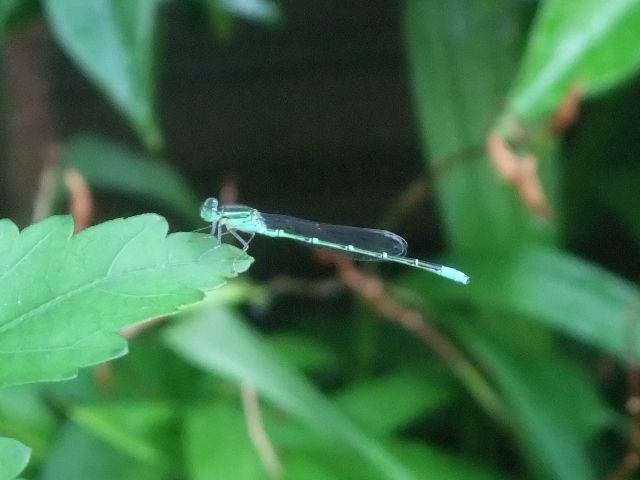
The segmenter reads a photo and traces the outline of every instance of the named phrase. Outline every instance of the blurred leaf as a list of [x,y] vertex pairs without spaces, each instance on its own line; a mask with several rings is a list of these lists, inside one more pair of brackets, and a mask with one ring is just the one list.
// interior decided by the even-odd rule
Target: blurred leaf
[[195,480],[207,480],[211,479],[224,480],[254,480],[266,478],[263,467],[256,453],[248,435],[246,422],[241,408],[220,402],[206,407],[192,407],[186,412],[183,450],[185,451],[188,478]]
[[639,318],[640,292],[637,287],[592,264],[554,248],[530,245],[512,253],[506,253],[499,259],[480,256],[463,258],[462,263],[472,278],[472,282],[464,288],[452,288],[444,282],[436,283],[425,275],[410,274],[406,276],[412,287],[432,298],[464,300],[475,306],[513,315],[520,315],[578,339],[596,348],[602,349],[625,361],[631,358],[640,359],[640,338],[630,341],[629,336],[634,334],[634,326]]
[[389,449],[416,472],[421,472],[420,478],[439,480],[444,479],[467,480],[503,480],[507,477],[491,470],[469,460],[429,446],[423,443],[415,442],[394,443]]
[[254,21],[269,23],[275,23],[281,19],[281,12],[277,3],[271,0],[202,0],[214,16],[220,12],[225,12],[232,15]]
[[162,470],[152,467],[147,464],[140,464],[133,459],[85,432],[71,423],[67,423],[60,430],[57,442],[53,445],[52,450],[41,470],[38,480],[115,480],[155,480],[167,478]]
[[[353,450],[343,449],[343,443],[317,436],[303,427],[284,421],[280,415],[277,422],[267,415],[267,431],[281,453],[285,478],[299,479],[334,478],[346,478],[356,480],[366,480],[377,477],[377,471],[374,464],[362,464],[355,456]],[[462,456],[448,452],[421,442],[388,440],[384,442],[385,449],[391,452],[405,464],[420,479],[492,480],[505,479],[505,475],[500,475],[483,466],[480,462],[470,461]],[[383,417],[387,408],[383,408],[378,414]]]
[[550,0],[542,3],[528,42],[519,77],[513,88],[510,101],[510,110],[520,118],[530,119],[549,114],[560,104],[573,84],[578,84],[583,92],[588,95],[610,88],[635,72],[640,64],[640,50],[636,47],[640,41],[640,0]]
[[162,138],[155,116],[153,103],[154,91],[154,35],[158,5],[161,0],[138,0],[133,2],[128,0],[44,0],[45,12],[53,33],[61,45],[78,66],[110,99],[117,108],[126,116],[149,149],[156,150],[162,146]]
[[608,411],[598,397],[593,384],[581,369],[558,355],[535,357],[523,356],[522,352],[509,356],[502,352],[500,346],[467,322],[460,322],[458,328],[466,344],[476,354],[498,383],[511,409],[516,433],[539,478],[552,478],[562,480],[584,480],[595,478],[587,447],[597,431],[603,427],[610,416]]
[[55,426],[55,417],[44,400],[39,388],[33,385],[15,387],[8,387],[0,389],[0,432],[18,439],[29,445],[33,451],[32,458],[37,461],[44,454]]
[[0,3],[0,42],[5,41],[7,36],[11,34],[18,27],[23,23],[36,16],[38,8],[38,2],[35,0],[2,0]]
[[[287,478],[298,480],[335,480],[340,478],[333,467],[330,462],[324,462],[310,455],[303,451],[298,452],[288,453],[284,459],[284,469]],[[360,478],[354,475],[350,475],[350,479]]]
[[336,366],[335,355],[326,345],[312,338],[292,332],[282,332],[269,337],[268,341],[272,348],[289,364],[294,365],[300,370],[310,371],[328,369]]
[[72,236],[73,222],[69,216],[52,217],[25,229],[20,233],[14,224],[6,220],[0,221],[0,371],[0,386],[38,381],[61,380],[75,376],[78,368],[120,356],[126,352],[126,341],[114,333],[119,329],[151,318],[176,312],[179,308],[198,302],[204,298],[204,292],[221,286],[225,280],[248,268],[251,259],[232,246],[219,246],[206,235],[178,233],[167,236],[167,223],[161,216],[149,214],[102,223]]
[[174,416],[175,407],[171,404],[146,400],[147,401],[111,403],[104,405],[84,405],[73,408],[70,413],[71,420],[107,444],[140,462],[165,467],[175,465],[176,461],[171,459],[171,451],[167,451],[169,445],[161,445],[162,440],[170,438],[166,430]]
[[201,222],[199,215],[199,201],[185,178],[168,163],[136,153],[121,144],[90,135],[83,135],[75,137],[66,144],[60,156],[60,166],[64,168],[75,168],[92,186],[143,198],[173,211],[192,224]]
[[5,479],[10,480],[16,478],[24,469],[29,461],[30,453],[31,451],[28,447],[17,441],[12,439],[0,437],[0,479]]
[[444,382],[428,378],[424,374],[417,371],[396,371],[377,378],[363,380],[358,383],[352,384],[335,397],[336,403],[362,426],[378,434],[389,434],[396,430],[409,426],[411,422],[439,407],[451,399],[451,390]]
[[217,373],[249,385],[282,409],[339,442],[349,446],[371,465],[375,467],[381,478],[392,479],[408,479],[415,478],[409,471],[375,441],[354,426],[352,422],[300,375],[294,371],[270,350],[264,341],[226,309],[211,309],[170,328],[166,331],[166,340],[169,346],[188,361],[208,371]]
[[593,190],[601,201],[612,210],[630,231],[638,245],[640,245],[640,223],[638,220],[640,217],[640,205],[637,187],[640,183],[640,172],[631,170],[627,168],[621,169],[603,168],[602,176],[596,180],[592,179]]
[[[522,23],[522,3],[509,0],[454,0],[446,2],[446,8],[438,0],[407,0],[404,18],[408,58],[411,69],[413,89],[424,151],[429,154],[445,231],[453,250],[498,251],[513,248],[517,240],[538,237],[548,238],[552,228],[531,221],[531,215],[521,203],[511,188],[498,177],[483,154],[485,139],[493,124],[516,67]],[[550,162],[540,162],[543,176],[551,166]]]

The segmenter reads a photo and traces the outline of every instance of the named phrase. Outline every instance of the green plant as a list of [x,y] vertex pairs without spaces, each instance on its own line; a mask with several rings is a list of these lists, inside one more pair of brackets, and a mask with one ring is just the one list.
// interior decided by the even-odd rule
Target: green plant
[[[206,233],[167,233],[166,221],[154,213],[106,222],[74,234],[70,216],[52,216],[21,231],[9,220],[0,224],[0,436],[0,478],[16,478],[33,456],[25,474],[41,478],[282,478],[309,479],[338,478],[528,478],[576,480],[633,476],[623,457],[640,453],[623,445],[639,427],[620,412],[620,399],[633,396],[640,343],[635,335],[638,313],[637,265],[621,273],[612,265],[599,265],[575,249],[602,207],[631,239],[627,258],[638,258],[638,171],[633,150],[637,117],[627,89],[639,66],[640,3],[634,0],[518,2],[507,0],[405,0],[401,20],[426,171],[430,171],[448,258],[472,276],[472,284],[463,287],[411,270],[387,279],[332,256],[328,260],[338,271],[329,285],[353,298],[337,309],[315,297],[332,289],[308,279],[257,281],[244,278],[222,283],[247,269],[252,259],[233,246],[217,246]],[[165,142],[155,106],[158,25],[168,1],[42,0],[41,12],[60,46],[126,119],[147,153],[92,134],[76,135],[64,143],[52,171],[57,185],[46,200],[49,211],[63,211],[65,192],[59,178],[70,169],[77,170],[94,190],[136,199],[153,209],[165,210],[185,225],[197,225],[198,197],[190,183],[162,158]],[[288,17],[269,1],[193,1],[208,15],[215,32],[229,42],[237,16],[276,25]],[[179,312],[176,319],[135,338],[130,354],[108,367],[81,370],[76,381],[14,387],[9,385],[69,379],[82,368],[124,355],[128,344],[114,332],[146,320]],[[38,2],[0,2],[0,33],[6,41],[36,14]],[[593,374],[597,360],[629,371],[630,388],[618,380],[598,381]],[[252,310],[276,310],[279,329],[251,327]],[[563,135],[584,103],[588,108],[567,142]],[[310,306],[301,307],[290,297],[311,296]]]

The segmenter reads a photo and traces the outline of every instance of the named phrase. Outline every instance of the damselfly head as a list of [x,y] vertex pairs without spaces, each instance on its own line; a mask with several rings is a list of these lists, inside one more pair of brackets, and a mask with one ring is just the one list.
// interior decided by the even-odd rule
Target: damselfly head
[[220,214],[218,208],[219,204],[217,198],[210,197],[205,200],[202,205],[200,211],[200,215],[203,220],[207,222],[217,222],[220,218]]

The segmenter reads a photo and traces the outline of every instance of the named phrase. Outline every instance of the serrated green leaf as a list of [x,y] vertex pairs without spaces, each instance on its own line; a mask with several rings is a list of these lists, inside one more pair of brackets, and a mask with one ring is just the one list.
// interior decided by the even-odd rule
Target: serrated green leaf
[[23,471],[29,460],[31,451],[28,447],[17,441],[9,438],[0,437],[0,479],[5,479],[9,480],[13,479]]
[[218,246],[210,236],[192,233],[177,233],[166,236],[168,228],[165,220],[157,215],[147,214],[134,217],[106,222],[73,235],[72,218],[64,216],[51,217],[20,232],[11,221],[0,221],[0,386],[38,381],[59,380],[74,376],[79,368],[120,356],[126,352],[126,342],[115,333],[118,329],[151,318],[176,312],[180,308],[204,299],[204,292],[221,286],[225,280],[248,268],[252,259],[229,245]]
[[194,224],[200,222],[199,211],[199,202],[189,184],[180,173],[164,161],[139,154],[121,144],[91,135],[80,135],[71,139],[63,148],[60,155],[60,167],[77,169],[92,186],[142,198],[151,201],[180,215],[187,221]]
[[552,112],[568,93],[572,84],[579,84],[582,91],[587,95],[604,90],[629,77],[640,65],[640,52],[637,47],[640,40],[640,0],[551,0],[542,3],[530,37],[519,77],[513,88],[510,100],[510,110],[520,118],[534,118]]
[[45,12],[50,26],[57,40],[79,67],[110,99],[132,125],[149,149],[156,150],[162,145],[162,138],[154,113],[154,92],[153,61],[154,37],[159,0],[138,0],[133,2],[128,0],[44,0]]
[[188,361],[205,370],[226,376],[253,387],[262,395],[287,412],[324,434],[350,447],[378,472],[381,478],[392,479],[411,479],[416,477],[374,440],[360,430],[329,401],[300,375],[294,371],[269,349],[265,342],[241,322],[228,310],[218,308],[201,312],[196,316],[166,330],[166,341],[169,346]]

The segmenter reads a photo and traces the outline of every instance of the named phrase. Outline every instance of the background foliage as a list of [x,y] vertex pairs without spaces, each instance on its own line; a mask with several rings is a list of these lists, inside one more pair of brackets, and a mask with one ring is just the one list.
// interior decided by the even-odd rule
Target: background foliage
[[[637,166],[640,2],[632,0],[450,1],[275,3],[268,0],[135,1],[63,0],[1,0],[0,35],[3,53],[3,187],[0,241],[0,478],[69,479],[218,478],[365,479],[632,478],[639,460],[637,408],[639,381],[640,170]],[[283,242],[255,239],[249,257],[230,245],[218,249],[207,234],[166,232],[199,228],[198,202],[210,194],[270,211],[347,224],[381,226],[408,236],[411,255],[440,259],[472,275],[466,287],[418,271],[371,264],[358,265]]]

